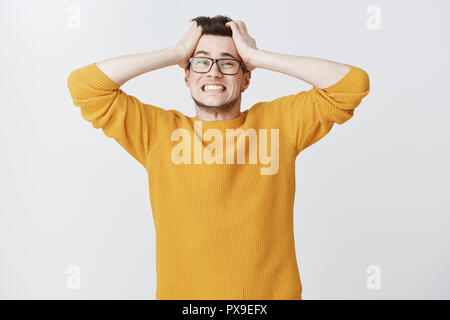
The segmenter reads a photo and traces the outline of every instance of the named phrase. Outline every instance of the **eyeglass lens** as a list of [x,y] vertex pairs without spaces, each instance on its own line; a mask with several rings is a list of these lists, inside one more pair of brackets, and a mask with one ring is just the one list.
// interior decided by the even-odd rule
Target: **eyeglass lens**
[[[227,74],[234,74],[238,72],[239,70],[240,64],[238,61],[227,59],[223,59],[218,61],[219,63],[219,68],[222,73]],[[211,67],[212,61],[212,60],[205,58],[201,58],[197,57],[192,60],[192,65],[193,71],[198,72],[208,72]]]

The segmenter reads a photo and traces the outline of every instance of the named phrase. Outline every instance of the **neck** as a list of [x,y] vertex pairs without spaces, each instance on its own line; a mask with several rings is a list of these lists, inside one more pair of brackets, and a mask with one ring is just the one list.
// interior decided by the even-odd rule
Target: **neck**
[[240,95],[239,98],[226,105],[215,107],[205,105],[197,101],[195,106],[196,110],[196,118],[200,120],[209,121],[227,120],[231,120],[236,118],[240,116],[241,112],[240,111]]

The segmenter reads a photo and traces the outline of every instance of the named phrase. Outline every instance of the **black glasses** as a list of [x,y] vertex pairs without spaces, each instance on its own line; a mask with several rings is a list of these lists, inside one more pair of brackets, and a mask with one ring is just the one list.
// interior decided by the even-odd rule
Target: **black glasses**
[[230,75],[234,75],[238,73],[241,66],[245,72],[249,72],[248,71],[245,66],[241,61],[234,59],[214,59],[206,57],[193,57],[189,59],[188,69],[191,65],[193,71],[199,73],[206,73],[210,71],[214,63],[217,63],[219,70],[222,74]]

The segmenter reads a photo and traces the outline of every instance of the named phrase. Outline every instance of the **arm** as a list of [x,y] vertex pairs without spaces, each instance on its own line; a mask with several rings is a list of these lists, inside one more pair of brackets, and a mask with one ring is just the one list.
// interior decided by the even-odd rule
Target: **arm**
[[189,59],[192,55],[202,34],[202,28],[194,21],[187,32],[179,41],[176,46],[163,49],[146,53],[136,54],[123,56],[110,59],[97,63],[98,68],[114,82],[120,87],[129,80],[144,73],[165,67],[177,64],[182,68],[186,67]]
[[279,98],[267,103],[267,107],[272,114],[276,113],[281,120],[286,131],[295,148],[297,154],[323,137],[330,131],[335,123],[342,124],[352,117],[355,109],[369,92],[370,84],[368,75],[362,68],[322,59],[273,53],[267,51],[257,50],[249,61],[255,66],[279,72],[296,77],[313,85],[311,90],[305,91]]
[[145,167],[148,154],[153,150],[159,140],[160,135],[171,116],[170,112],[158,107],[143,103],[135,97],[127,94],[120,89],[120,85],[137,75],[166,66],[177,63],[178,52],[171,48],[146,53],[114,58],[98,63],[92,63],[71,72],[66,82],[74,104],[80,108],[81,114],[84,119],[92,123],[95,129],[101,128],[107,137],[115,139],[122,147]]
[[327,134],[335,123],[342,124],[353,116],[354,110],[368,93],[370,89],[368,73],[357,67],[322,59],[274,53],[258,49],[255,40],[249,34],[246,26],[243,21],[238,20],[225,23],[232,29],[232,36],[238,52],[244,63],[250,71],[258,67],[290,75],[307,82],[313,85],[313,89],[282,97],[262,104],[259,109],[265,117],[279,119],[287,139],[291,141],[297,155],[304,149],[317,141]]
[[96,128],[102,128],[106,136],[113,138],[145,167],[147,158],[156,146],[164,129],[173,117],[173,113],[152,105],[144,104],[134,96],[128,95],[119,87],[130,79],[147,72],[175,64],[185,67],[189,58],[192,54],[202,33],[202,28],[193,23],[188,31],[176,46],[151,52],[117,57],[97,63],[93,63],[72,71],[67,80],[67,84],[74,104],[80,108],[82,117],[91,123]]
[[130,55],[112,58],[101,62],[96,63],[99,69],[114,82],[120,87],[129,80],[135,77],[148,72],[165,67],[178,64],[181,56],[175,46],[150,52]]
[[262,50],[255,50],[251,59],[251,64],[257,67],[283,73],[295,77],[308,83],[320,89],[326,88],[336,83],[344,77],[350,70],[350,66],[345,64],[323,59],[310,57],[288,55],[284,54],[274,53]]
[[290,55],[274,53],[257,48],[255,39],[251,37],[244,22],[240,20],[227,22],[225,25],[231,28],[232,38],[236,46],[238,52],[248,70],[251,71],[258,67],[282,73],[293,76],[307,82],[320,89],[328,87],[342,79],[350,70],[351,66],[328,60],[316,58]]

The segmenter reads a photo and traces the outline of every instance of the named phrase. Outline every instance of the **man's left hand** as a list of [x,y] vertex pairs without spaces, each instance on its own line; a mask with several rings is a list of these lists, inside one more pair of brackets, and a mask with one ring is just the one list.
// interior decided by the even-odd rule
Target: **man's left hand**
[[250,63],[251,56],[259,49],[256,46],[256,41],[249,34],[246,27],[245,22],[238,20],[235,21],[231,21],[226,23],[225,25],[231,28],[232,32],[232,38],[236,46],[238,52],[243,61],[244,65],[246,66],[247,70],[251,71],[255,69],[255,66]]

